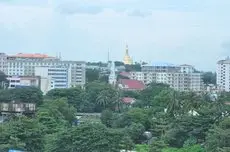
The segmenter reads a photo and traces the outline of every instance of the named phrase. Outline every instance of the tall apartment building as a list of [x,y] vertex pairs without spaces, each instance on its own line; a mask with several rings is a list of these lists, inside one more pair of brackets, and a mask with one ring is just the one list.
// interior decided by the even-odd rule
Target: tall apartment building
[[217,67],[216,71],[217,75],[217,86],[221,88],[221,90],[228,92],[230,91],[230,59],[228,56],[225,60],[221,60],[217,62]]
[[130,72],[130,76],[129,76],[131,79],[135,79],[143,82],[146,84],[148,84],[152,82],[168,84],[172,88],[179,91],[190,91],[188,90],[195,91],[201,91],[202,89],[202,84],[201,73],[195,72],[195,70],[193,66],[187,65],[175,66],[171,64],[153,64],[152,66],[148,65],[146,70],[146,66],[145,65],[143,70],[142,68],[142,72]]
[[7,72],[7,55],[4,53],[0,53],[0,71],[1,71],[5,73]]
[[85,83],[85,65],[86,65],[84,61],[63,61],[58,58],[52,57],[46,55],[40,54],[16,54],[18,55],[11,56],[7,56],[6,65],[6,70],[5,74],[16,76],[14,75],[21,76],[36,76],[35,71],[35,67],[42,67],[46,66],[49,67],[62,66],[66,67],[71,70],[70,71],[69,78],[70,76],[70,86],[76,86],[78,85],[83,86]]

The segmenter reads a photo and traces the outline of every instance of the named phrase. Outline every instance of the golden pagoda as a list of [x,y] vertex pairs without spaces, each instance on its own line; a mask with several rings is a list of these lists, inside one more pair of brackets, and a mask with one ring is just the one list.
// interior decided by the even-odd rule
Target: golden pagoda
[[123,61],[124,64],[132,65],[133,63],[132,59],[129,55],[128,50],[128,45],[126,45],[126,50],[125,55]]

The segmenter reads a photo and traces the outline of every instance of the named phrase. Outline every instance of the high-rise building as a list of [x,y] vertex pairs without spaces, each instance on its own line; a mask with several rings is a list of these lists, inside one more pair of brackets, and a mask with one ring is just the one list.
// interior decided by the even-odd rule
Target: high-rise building
[[126,49],[125,54],[123,61],[123,63],[129,65],[133,64],[133,60],[132,59],[129,55],[129,52],[128,45],[126,45]]
[[230,59],[228,56],[225,60],[221,60],[217,62],[217,67],[216,71],[217,75],[217,86],[221,88],[221,90],[228,92],[230,91]]
[[7,55],[4,53],[0,53],[0,71],[1,71],[5,73],[7,72]]
[[79,86],[77,85],[83,86],[85,83],[85,69],[86,63],[83,61],[62,61],[60,58],[52,57],[42,54],[23,54],[22,53],[12,56],[7,56],[6,65],[6,70],[5,74],[7,75],[14,76],[36,76],[35,71],[35,67],[43,67],[45,66],[49,67],[62,66],[67,67],[70,71],[69,78],[70,76],[70,86]]

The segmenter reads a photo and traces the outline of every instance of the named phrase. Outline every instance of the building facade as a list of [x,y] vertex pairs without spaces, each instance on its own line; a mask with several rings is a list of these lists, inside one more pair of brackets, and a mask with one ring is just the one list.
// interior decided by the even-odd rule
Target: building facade
[[5,73],[7,73],[7,55],[4,53],[0,53],[0,71],[1,71]]
[[180,72],[181,68],[180,67],[169,63],[159,62],[155,62],[151,64],[142,65],[141,70],[143,72]]
[[179,91],[202,91],[203,88],[202,77],[201,73],[193,71],[194,67],[193,67],[189,65],[175,66],[171,64],[152,64],[154,65],[149,65],[142,67],[142,72],[130,72],[129,78],[141,81],[145,84],[149,84],[153,82],[158,83],[162,83],[167,84],[172,88]]
[[40,54],[16,54],[18,55],[11,56],[7,56],[6,61],[6,68],[5,73],[6,75],[15,76],[36,76],[35,71],[35,67],[42,67],[46,66],[50,67],[59,66],[64,66],[69,68],[70,70],[70,81],[71,86],[79,86],[77,85],[83,86],[85,83],[85,73],[86,63],[83,61],[63,61],[59,58],[51,57],[46,55]]
[[228,56],[225,60],[221,60],[217,62],[217,67],[216,71],[217,75],[217,86],[220,87],[221,90],[228,92],[230,91],[230,59]]
[[9,89],[14,88],[27,86],[31,86],[40,88],[40,80],[41,80],[39,76],[8,76],[7,78],[9,85],[8,83],[8,87]]
[[35,75],[40,76],[44,81],[41,82],[41,90],[45,93],[51,89],[58,88],[70,88],[71,86],[71,68],[67,66],[68,67],[62,66],[41,66],[39,67],[35,67]]

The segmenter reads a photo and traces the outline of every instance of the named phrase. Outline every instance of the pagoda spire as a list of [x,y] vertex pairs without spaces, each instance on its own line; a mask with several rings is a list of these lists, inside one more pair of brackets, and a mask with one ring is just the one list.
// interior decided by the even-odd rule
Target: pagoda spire
[[126,43],[126,53],[127,57],[129,54],[128,49],[128,45]]

